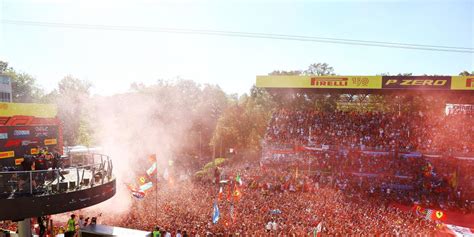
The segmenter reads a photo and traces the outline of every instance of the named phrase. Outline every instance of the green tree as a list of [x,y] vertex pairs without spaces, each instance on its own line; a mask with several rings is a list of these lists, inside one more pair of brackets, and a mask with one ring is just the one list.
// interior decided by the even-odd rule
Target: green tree
[[275,70],[268,74],[273,76],[280,75],[300,75],[304,72],[303,71],[299,70],[286,71],[282,70],[283,71],[277,70]]
[[5,72],[8,67],[8,62],[2,61],[0,59],[0,74],[4,72]]
[[310,65],[309,65],[308,69],[304,71],[304,74],[307,75],[326,76],[327,75],[335,75],[334,70],[334,68],[330,66],[326,63],[314,63]]
[[458,74],[461,76],[474,76],[474,71],[473,71],[470,73],[466,70]]
[[8,67],[8,63],[0,60],[0,73],[2,73],[10,78],[12,86],[12,98],[13,102],[24,103],[40,102],[41,99],[44,94],[43,90],[37,85],[35,78],[30,75],[26,73],[18,72],[12,68]]

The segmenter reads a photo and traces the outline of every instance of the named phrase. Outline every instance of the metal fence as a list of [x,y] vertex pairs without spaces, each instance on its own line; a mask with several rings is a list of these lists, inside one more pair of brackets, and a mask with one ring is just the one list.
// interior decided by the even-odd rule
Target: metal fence
[[43,196],[76,191],[89,188],[109,182],[114,179],[112,172],[113,168],[112,160],[107,155],[97,154],[90,154],[91,160],[91,164],[79,166],[73,166],[63,169],[54,169],[27,171],[12,171],[0,172],[0,198],[16,198],[26,196]]

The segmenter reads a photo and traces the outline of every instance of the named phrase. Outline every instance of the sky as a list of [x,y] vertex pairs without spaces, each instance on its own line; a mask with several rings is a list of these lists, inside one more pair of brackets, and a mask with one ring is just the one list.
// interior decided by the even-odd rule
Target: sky
[[425,0],[395,1],[390,0],[368,1],[347,0],[343,1],[265,0],[220,0],[212,1],[146,0],[116,1],[102,0],[0,0],[0,60],[6,61],[15,69],[32,75],[46,91],[51,91],[64,76],[69,75],[92,82],[94,94],[105,95],[126,92],[134,81],[150,85],[160,79],[169,80],[179,78],[195,80],[199,83],[218,84],[226,93],[246,93],[256,81],[256,75],[265,75],[274,70],[287,70],[306,69],[310,63],[327,62],[340,75],[373,75],[383,73],[400,73],[456,75],[465,70],[474,71],[474,54],[400,49],[310,42],[152,32],[139,32],[35,26],[7,23],[7,21],[24,21],[115,26],[148,27],[232,31],[325,37],[474,48],[474,0],[433,1]]

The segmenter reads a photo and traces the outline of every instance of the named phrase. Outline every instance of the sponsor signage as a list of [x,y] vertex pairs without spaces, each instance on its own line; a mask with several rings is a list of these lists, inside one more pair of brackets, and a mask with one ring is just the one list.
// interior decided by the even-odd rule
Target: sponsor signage
[[35,155],[39,153],[39,150],[36,148],[31,148],[30,153],[33,155]]
[[381,76],[257,76],[257,87],[272,88],[317,88],[350,89],[381,89]]
[[15,159],[15,165],[21,165],[21,164],[24,160],[24,158],[18,158],[20,159]]
[[39,143],[38,142],[37,140],[23,140],[21,143],[22,147],[23,146],[35,145]]
[[447,76],[382,76],[382,88],[399,89],[413,89],[434,90],[449,90],[451,83],[451,77]]
[[35,131],[36,137],[44,137],[48,136],[48,127],[40,126],[39,127],[35,127]]
[[10,140],[7,140],[7,141],[4,146],[7,147],[16,147],[20,146],[21,142],[21,140],[19,139],[14,139]]
[[355,89],[359,88],[361,89],[380,88],[378,77],[357,76],[345,77],[338,77],[333,76],[329,77],[311,77],[311,86],[318,88],[350,88]]
[[16,136],[29,136],[30,134],[30,130],[14,130],[13,135]]
[[0,159],[6,158],[10,158],[15,156],[15,155],[14,151],[3,151],[5,152],[0,152]]
[[299,89],[363,89],[386,90],[447,90],[474,90],[474,76],[303,76],[289,76],[283,75],[281,76],[257,76],[256,86],[260,88],[276,88]]
[[0,133],[0,139],[8,139],[8,133],[4,132],[5,133]]
[[44,141],[44,145],[53,145],[57,144],[57,140],[55,139],[45,139]]
[[474,76],[456,76],[452,77],[451,89],[454,90],[474,90]]

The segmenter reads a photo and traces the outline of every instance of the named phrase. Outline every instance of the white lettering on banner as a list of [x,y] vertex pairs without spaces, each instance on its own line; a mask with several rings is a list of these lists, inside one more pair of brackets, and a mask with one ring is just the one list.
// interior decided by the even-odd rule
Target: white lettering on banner
[[470,236],[470,237],[474,236],[474,233],[468,228],[447,224],[448,228],[457,236]]
[[43,137],[48,136],[48,127],[35,127],[36,137]]
[[8,139],[8,133],[0,133],[0,139]]
[[26,136],[30,135],[30,131],[28,130],[14,130],[14,131],[13,135],[16,136]]

